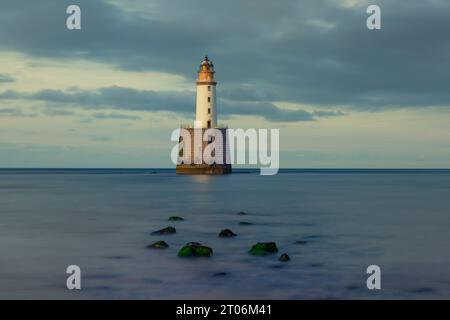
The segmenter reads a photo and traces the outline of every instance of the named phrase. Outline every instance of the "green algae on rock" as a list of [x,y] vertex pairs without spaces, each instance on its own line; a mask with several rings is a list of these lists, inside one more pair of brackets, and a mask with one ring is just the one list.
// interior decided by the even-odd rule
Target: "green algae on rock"
[[184,218],[177,216],[172,216],[170,217],[169,217],[168,221],[181,221],[185,220]]
[[147,246],[147,248],[158,249],[164,249],[169,247],[169,245],[164,241],[158,241],[154,243]]
[[252,247],[249,251],[250,254],[253,255],[266,255],[272,253],[278,252],[278,249],[275,242],[268,242],[264,243],[258,243],[252,246]]
[[234,237],[237,235],[229,229],[224,229],[219,233],[218,237],[225,238]]
[[176,233],[176,229],[174,227],[170,226],[167,227],[153,232],[152,231],[152,235],[161,235],[170,234],[174,234]]
[[180,257],[209,257],[211,256],[213,252],[211,248],[206,246],[193,244],[188,244],[179,250],[178,255]]

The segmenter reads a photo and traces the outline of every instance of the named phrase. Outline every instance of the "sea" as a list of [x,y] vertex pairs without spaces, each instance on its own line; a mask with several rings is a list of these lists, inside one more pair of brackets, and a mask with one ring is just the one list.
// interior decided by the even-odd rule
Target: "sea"
[[[258,170],[238,169],[231,175],[215,176],[176,175],[174,169],[0,169],[0,299],[304,299],[450,299],[450,170],[378,169],[286,169],[273,176],[261,176]],[[199,242],[213,249],[212,257],[180,258],[176,253],[188,242]],[[252,256],[247,252],[257,242],[276,242],[279,252],[264,256]],[[67,266],[78,265],[81,271],[81,290],[68,290],[67,285]],[[380,289],[368,289],[368,266],[379,266]],[[168,226],[176,227],[176,235],[151,235],[155,231]],[[146,246],[162,239],[170,245],[165,249],[151,249]],[[226,227],[238,235],[232,238],[218,238],[219,232]],[[284,252],[292,259],[286,263],[277,260]],[[167,221],[170,216],[182,216],[184,221]]]

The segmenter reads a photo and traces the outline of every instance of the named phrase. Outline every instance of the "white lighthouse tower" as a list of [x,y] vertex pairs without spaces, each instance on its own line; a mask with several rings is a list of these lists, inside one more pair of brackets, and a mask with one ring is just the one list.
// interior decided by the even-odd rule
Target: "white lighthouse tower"
[[206,55],[204,59],[201,63],[198,70],[198,76],[196,84],[197,85],[196,108],[196,121],[201,122],[201,128],[213,128],[217,126],[216,99],[216,85],[217,83],[214,79],[214,64],[211,62]]
[[[230,154],[228,136],[226,127],[220,127],[217,121],[216,98],[216,82],[214,78],[215,71],[213,63],[205,56],[198,69],[198,75],[196,83],[197,90],[196,95],[196,122],[194,127],[186,126],[181,128],[186,135],[184,137],[180,132],[180,139],[179,159],[176,169],[176,174],[202,174],[215,175],[228,174],[232,172],[232,167],[228,158]],[[214,147],[211,154],[206,154],[203,152],[208,150],[211,143]],[[210,136],[211,130],[219,134],[216,136]],[[216,138],[221,140],[221,143],[217,143]],[[200,138],[198,142],[196,136]]]

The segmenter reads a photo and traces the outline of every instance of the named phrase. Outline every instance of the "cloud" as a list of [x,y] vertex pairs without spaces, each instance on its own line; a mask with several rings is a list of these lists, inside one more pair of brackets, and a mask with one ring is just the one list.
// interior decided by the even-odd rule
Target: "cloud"
[[127,120],[142,120],[142,118],[138,116],[134,116],[125,114],[115,113],[103,113],[99,112],[94,114],[94,118],[99,119],[108,119]]
[[32,113],[24,112],[19,108],[0,108],[0,117],[25,117],[29,118],[32,117],[36,117],[37,115],[36,113]]
[[0,84],[3,83],[7,83],[14,82],[15,80],[14,78],[7,74],[1,74],[0,72]]
[[0,100],[18,99],[21,97],[21,94],[18,93],[12,90],[6,90],[8,91],[1,92],[0,95]]
[[[195,93],[188,91],[162,91],[142,90],[113,86],[100,88],[96,90],[86,90],[74,89],[66,91],[47,89],[32,93],[21,93],[10,91],[0,94],[0,99],[22,99],[45,102],[47,106],[46,112],[50,115],[73,115],[74,113],[60,108],[71,108],[87,110],[118,109],[116,110],[156,112],[160,111],[193,115],[195,111]],[[269,121],[287,122],[304,121],[311,121],[321,117],[338,116],[344,114],[339,111],[319,111],[310,112],[300,109],[286,109],[280,108],[270,102],[260,101],[243,101],[228,99],[218,99],[219,114],[226,116],[236,116],[245,115],[262,117]],[[117,119],[140,120],[139,116],[99,112],[94,114],[94,118],[101,119]]]
[[[39,1],[3,0],[0,16],[0,48],[17,51],[36,57],[57,58],[67,60],[78,58],[98,61],[128,70],[168,72],[192,78],[196,64],[204,53],[209,53],[215,61],[220,88],[231,97],[241,96],[245,100],[269,102],[283,101],[328,107],[343,106],[365,110],[382,110],[387,108],[441,106],[450,106],[450,54],[449,21],[450,2],[426,0],[394,1],[381,0],[376,2],[382,7],[382,31],[368,31],[365,25],[366,16],[364,1],[348,0],[344,2],[332,0],[285,0],[282,6],[271,0],[261,0],[255,5],[237,0],[214,2],[203,0],[184,1],[168,0],[136,1],[130,10],[130,1],[77,0],[82,9],[83,26],[81,32],[70,32],[65,27],[65,9],[72,1],[43,0]],[[257,90],[238,91],[244,86]]]
[[90,135],[88,136],[89,140],[96,142],[108,142],[112,140],[110,137],[104,136],[92,135]]

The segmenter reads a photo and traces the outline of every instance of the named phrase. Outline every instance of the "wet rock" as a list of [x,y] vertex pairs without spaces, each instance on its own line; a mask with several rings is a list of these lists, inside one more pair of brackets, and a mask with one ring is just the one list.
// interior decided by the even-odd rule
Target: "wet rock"
[[247,215],[247,213],[242,211],[241,211],[236,214],[238,215]]
[[185,244],[187,245],[185,246],[191,246],[192,245],[197,246],[201,246],[201,243],[197,242],[189,242]]
[[167,227],[162,229],[152,232],[152,235],[159,235],[174,234],[176,233],[176,229],[174,227],[170,226]]
[[247,225],[245,226],[254,225],[252,224],[254,223],[243,221],[238,224],[240,225]]
[[222,277],[227,275],[227,273],[225,272],[218,272],[213,275],[215,277]]
[[229,229],[224,229],[219,233],[218,237],[225,238],[234,237],[237,235]]
[[266,255],[272,253],[278,252],[278,249],[275,242],[268,242],[264,243],[258,243],[252,246],[252,247],[249,251],[250,254],[253,255]]
[[299,240],[293,243],[295,244],[304,245],[308,243],[308,241],[304,240]]
[[164,249],[169,247],[169,245],[164,241],[158,241],[154,243],[147,246],[147,248],[158,249]]
[[178,255],[180,257],[209,257],[211,256],[213,252],[211,248],[206,246],[193,244],[191,244],[185,246],[179,250]]
[[284,253],[279,257],[279,259],[278,260],[282,262],[286,262],[291,260],[288,254]]
[[168,221],[183,221],[184,219],[184,218],[177,216],[172,216],[170,217],[169,217]]

